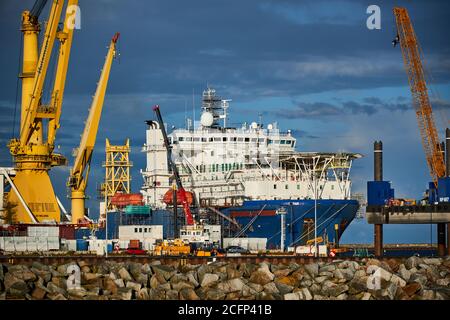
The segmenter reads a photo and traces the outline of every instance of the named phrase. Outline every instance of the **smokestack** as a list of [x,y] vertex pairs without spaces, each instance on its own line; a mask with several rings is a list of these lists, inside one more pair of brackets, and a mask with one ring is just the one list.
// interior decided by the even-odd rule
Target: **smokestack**
[[446,128],[446,143],[445,147],[446,155],[445,159],[446,167],[446,174],[449,178],[450,176],[450,129],[448,128]]
[[[383,149],[382,145],[382,141],[375,141],[374,144],[374,181],[382,181],[383,179],[383,174],[382,149]],[[449,133],[450,135],[450,130]],[[450,144],[450,139],[449,142]]]

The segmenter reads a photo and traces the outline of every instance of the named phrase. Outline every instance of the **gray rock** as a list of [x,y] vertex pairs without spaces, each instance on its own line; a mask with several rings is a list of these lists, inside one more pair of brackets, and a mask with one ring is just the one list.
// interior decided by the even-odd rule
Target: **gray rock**
[[114,282],[118,288],[122,288],[125,287],[125,284],[123,279],[118,279],[114,280]]
[[306,280],[302,280],[300,283],[300,286],[305,287],[309,287],[314,283],[311,280],[307,279]]
[[50,267],[47,265],[45,265],[37,261],[33,261],[32,266],[33,268],[44,271],[50,271]]
[[[179,281],[179,282],[171,284],[173,290],[179,291],[183,289],[184,288],[189,288],[193,289],[194,287],[194,286],[191,282],[185,281]],[[170,288],[170,284],[167,284],[169,287]]]
[[279,292],[283,295],[287,293],[291,293],[294,288],[294,287],[283,283],[277,282],[275,282],[275,284]]
[[401,264],[399,268],[398,273],[402,279],[403,279],[407,282],[408,282],[411,276],[411,272],[408,270],[404,264]]
[[398,276],[394,274],[391,277],[390,281],[398,286],[403,287],[405,286],[407,282],[405,280]]
[[423,259],[423,263],[424,263],[428,265],[441,265],[442,263],[442,259],[440,258],[425,258]]
[[335,278],[340,279],[344,279],[348,281],[349,281],[354,278],[353,277],[355,273],[349,268],[345,269],[336,269],[333,274]]
[[348,283],[349,289],[348,293],[349,292],[351,294],[357,294],[359,293],[367,290],[367,282],[368,278],[367,276],[363,276],[365,277],[353,278],[353,280]]
[[179,291],[180,296],[180,300],[200,300],[200,299],[196,293],[192,288],[184,288]]
[[270,282],[265,285],[264,286],[264,291],[267,293],[272,293],[270,294],[279,293],[279,291],[277,287],[274,282]]
[[143,264],[141,269],[142,273],[149,275],[153,274],[152,273],[152,270],[149,264],[148,263],[144,263],[146,264]]
[[225,293],[236,292],[241,292],[245,284],[244,283],[240,278],[233,278],[235,279],[228,280],[217,284],[217,288]]
[[156,289],[158,287],[159,283],[158,279],[157,279],[156,275],[153,275],[150,279],[150,287],[154,289]]
[[206,299],[211,300],[221,300],[225,298],[226,294],[222,291],[218,289],[210,288],[206,293]]
[[29,293],[29,288],[25,282],[24,280],[18,278],[13,276],[13,275],[9,272],[5,274],[4,279],[5,292],[10,292],[11,294],[24,297],[26,293]]
[[163,276],[166,281],[168,281],[175,273],[176,275],[176,271],[172,266],[162,265],[156,265],[152,266],[153,271],[158,274]]
[[[67,292],[70,297],[73,297],[82,298],[88,294],[88,292],[83,288],[72,288],[67,291]],[[65,295],[61,292],[54,291],[56,292],[51,292],[55,295],[59,294],[63,296]]]
[[425,300],[431,300],[435,299],[435,294],[433,290],[423,290],[422,299]]
[[305,300],[312,300],[313,298],[312,294],[311,294],[310,290],[307,289],[309,288],[303,288],[301,289],[302,295],[302,299]]
[[288,293],[284,295],[284,300],[302,300],[303,297],[302,292],[294,292],[292,293]]
[[57,294],[53,294],[49,295],[50,300],[67,300],[67,298],[63,295],[59,293],[55,293]]
[[166,293],[166,300],[178,300],[179,298],[178,291],[176,290],[168,290]]
[[216,274],[209,273],[205,273],[202,278],[201,284],[199,284],[203,287],[207,287],[210,286],[214,284],[219,280],[219,276]]
[[199,285],[196,275],[196,273],[192,271],[189,271],[186,275],[187,278],[189,282],[190,282],[195,286],[193,287],[198,287]]
[[165,300],[166,296],[165,297],[165,292],[164,290],[151,288],[149,291],[149,300]]
[[[309,291],[313,294],[320,294],[321,288],[321,286],[320,285],[315,283],[316,284],[313,284],[309,287]],[[298,289],[294,289],[294,291],[296,290]],[[308,289],[308,288],[304,287],[307,289]],[[299,288],[298,290],[300,290]]]
[[344,284],[336,284],[330,281],[325,281],[322,286],[321,293],[322,295],[336,297],[341,294],[348,291],[349,290],[349,286]]
[[319,271],[319,265],[316,263],[312,263],[304,265],[304,267],[308,274],[312,277],[316,277],[318,275]]
[[259,293],[260,291],[261,293],[264,289],[264,287],[262,285],[254,283],[248,283],[247,285],[252,289]]
[[318,283],[322,283],[328,279],[330,278],[327,276],[319,276],[315,278],[314,281]]
[[264,286],[266,284],[270,282],[274,279],[274,274],[270,272],[269,268],[267,264],[262,264],[257,270],[252,273],[249,280],[250,282],[259,284]]
[[[157,289],[167,291],[172,289],[171,284],[169,283],[163,283],[165,284],[160,284]],[[175,286],[181,286],[182,282],[178,282],[180,283],[175,284]],[[177,289],[177,288],[178,287],[174,288]]]
[[329,265],[325,265],[319,268],[319,273],[325,272],[329,272],[332,273],[336,270],[336,266],[333,264],[327,264]]
[[121,277],[122,280],[127,281],[131,281],[133,280],[129,272],[123,267],[118,271],[120,277]]
[[408,282],[416,282],[424,286],[427,284],[427,280],[428,281],[426,276],[418,273],[414,273],[410,278],[410,281]]
[[394,283],[390,283],[387,287],[387,288],[382,290],[381,293],[382,296],[385,297],[389,298],[390,300],[394,300],[397,290],[398,286]]
[[423,263],[423,260],[420,258],[416,256],[410,256],[405,262],[405,266],[409,269],[416,268],[421,264]]
[[121,298],[123,300],[131,300],[132,296],[132,289],[130,288],[118,288],[118,293],[117,293]]
[[52,282],[49,282],[47,285],[47,289],[48,289],[50,293],[60,293],[64,295],[66,294],[66,290],[62,288],[59,287]]
[[339,295],[336,297],[336,300],[346,300],[348,299],[348,295],[345,293],[343,293]]
[[141,284],[136,282],[131,281],[127,281],[126,286],[126,288],[130,288],[135,291],[138,292],[141,288]]

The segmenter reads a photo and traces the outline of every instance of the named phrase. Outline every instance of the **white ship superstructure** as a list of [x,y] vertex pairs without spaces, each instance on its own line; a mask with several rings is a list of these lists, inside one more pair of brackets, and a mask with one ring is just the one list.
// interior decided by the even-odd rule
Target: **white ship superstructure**
[[[169,135],[173,156],[180,173],[184,188],[194,193],[196,202],[202,206],[230,206],[240,205],[244,200],[315,199],[349,199],[351,194],[351,184],[349,173],[353,159],[360,157],[360,154],[344,153],[295,152],[296,140],[289,131],[281,132],[276,122],[265,126],[261,123],[253,122],[249,124],[245,123],[239,128],[227,127],[229,100],[224,100],[217,97],[214,89],[209,88],[203,92],[202,115],[198,126],[174,130]],[[160,128],[156,121],[147,121],[146,142],[143,149],[147,157],[147,168],[142,173],[145,182],[141,190],[147,204],[160,208],[165,206],[163,196],[171,186],[171,173],[168,169],[167,153]]]

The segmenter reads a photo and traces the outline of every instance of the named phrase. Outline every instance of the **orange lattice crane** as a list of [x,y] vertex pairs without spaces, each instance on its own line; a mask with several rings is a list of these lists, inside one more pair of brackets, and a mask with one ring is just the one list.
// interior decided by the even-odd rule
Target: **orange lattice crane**
[[438,179],[445,176],[445,167],[444,158],[439,141],[438,135],[433,117],[431,105],[426,84],[424,71],[421,58],[421,50],[408,14],[407,10],[404,8],[395,7],[393,11],[396,20],[397,30],[397,38],[393,41],[394,47],[398,42],[401,48],[405,67],[408,77],[413,100],[413,104],[418,121],[422,142],[431,176],[436,187]]

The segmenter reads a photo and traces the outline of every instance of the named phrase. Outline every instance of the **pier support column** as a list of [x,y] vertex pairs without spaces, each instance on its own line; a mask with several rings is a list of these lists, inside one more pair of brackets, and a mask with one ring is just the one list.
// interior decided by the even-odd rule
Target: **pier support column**
[[450,223],[447,223],[447,255],[450,256]]
[[445,223],[438,223],[437,226],[438,254],[440,256],[445,256],[446,246],[446,232]]
[[375,224],[374,227],[374,243],[375,255],[376,257],[380,257],[383,256],[383,225],[381,224]]

